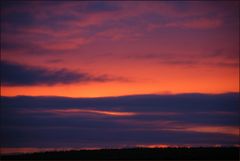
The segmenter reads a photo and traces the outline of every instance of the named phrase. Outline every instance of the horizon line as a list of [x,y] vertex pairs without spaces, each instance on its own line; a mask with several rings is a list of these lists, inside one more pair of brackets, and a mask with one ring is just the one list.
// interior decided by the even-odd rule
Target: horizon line
[[226,92],[220,92],[212,93],[196,92],[192,92],[174,93],[171,92],[167,93],[141,93],[135,94],[117,95],[109,95],[103,96],[87,97],[75,96],[57,95],[13,95],[15,96],[9,95],[2,95],[2,92],[0,96],[1,97],[56,97],[73,98],[105,98],[123,97],[140,96],[166,96],[183,95],[215,95],[232,94],[240,94],[240,91],[230,91]]
[[[30,147],[0,147],[0,154],[3,155],[9,155],[28,154],[40,153],[53,152],[62,152],[81,151],[92,151],[111,150],[119,150],[138,149],[169,149],[173,148],[173,149],[177,148],[188,149],[193,148],[191,149],[202,148],[238,148],[240,147],[240,143],[239,145],[219,145],[209,146],[211,145],[205,146],[204,145],[202,146],[200,145],[196,146],[185,145],[181,146],[177,145],[171,145],[155,146],[155,147],[150,145],[142,146],[134,146],[118,147],[120,148],[114,147],[110,148],[104,147],[100,148],[96,147],[82,148],[68,148],[70,147],[62,148],[48,148]],[[9,149],[15,149],[15,152],[7,152],[7,150],[11,150]],[[16,150],[18,149],[19,151]]]

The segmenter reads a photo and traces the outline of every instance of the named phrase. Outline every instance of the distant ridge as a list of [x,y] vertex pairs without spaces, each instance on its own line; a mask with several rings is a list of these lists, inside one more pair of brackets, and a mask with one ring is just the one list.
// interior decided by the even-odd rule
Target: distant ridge
[[118,149],[110,149],[88,150],[80,150],[60,151],[44,152],[24,154],[10,155],[5,155],[1,156],[1,160],[239,160],[239,147],[221,147],[203,148],[199,147],[191,148],[186,148],[180,147],[182,148],[140,148]]

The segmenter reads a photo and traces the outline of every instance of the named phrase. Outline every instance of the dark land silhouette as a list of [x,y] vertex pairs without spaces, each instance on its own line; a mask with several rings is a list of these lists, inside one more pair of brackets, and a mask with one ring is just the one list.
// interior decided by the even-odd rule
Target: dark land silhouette
[[140,148],[118,149],[112,149],[90,150],[86,150],[58,151],[44,152],[24,154],[6,155],[1,156],[1,160],[239,160],[239,148],[235,147],[228,147],[222,148],[223,147],[219,148]]

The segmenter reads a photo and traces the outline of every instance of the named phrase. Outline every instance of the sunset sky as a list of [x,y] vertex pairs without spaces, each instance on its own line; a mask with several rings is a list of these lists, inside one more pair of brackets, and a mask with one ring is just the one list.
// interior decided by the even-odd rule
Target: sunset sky
[[2,105],[1,110],[2,152],[29,151],[37,151],[42,148],[105,148],[132,146],[164,147],[169,146],[221,146],[238,144],[239,118],[237,109],[239,96],[239,2],[235,1],[148,1],[101,1],[17,1],[1,1],[1,99]]

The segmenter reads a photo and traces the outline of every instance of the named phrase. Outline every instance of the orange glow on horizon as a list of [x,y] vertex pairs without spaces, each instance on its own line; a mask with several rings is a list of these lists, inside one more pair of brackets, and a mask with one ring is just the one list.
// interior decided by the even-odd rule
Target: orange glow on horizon
[[173,147],[177,147],[179,146],[175,146],[164,144],[153,144],[149,145],[137,145],[137,147],[146,148],[166,148]]
[[209,93],[215,94],[229,92],[239,92],[239,85],[237,75],[232,74],[232,76],[222,76],[222,78],[218,77],[209,79],[206,76],[203,80],[194,78],[181,80],[176,77],[171,78],[171,81],[164,81],[159,78],[159,83],[158,81],[120,82],[115,82],[93,83],[80,84],[60,85],[62,84],[51,86],[16,86],[11,87],[5,86],[1,86],[1,95],[4,96],[31,95],[29,96],[55,96],[78,97],[94,97],[117,96],[127,95],[144,94],[168,94],[191,93]]

